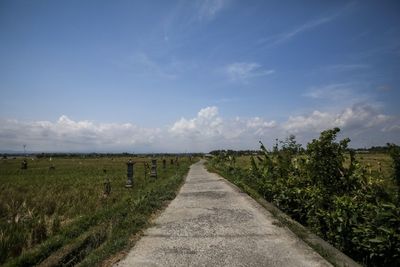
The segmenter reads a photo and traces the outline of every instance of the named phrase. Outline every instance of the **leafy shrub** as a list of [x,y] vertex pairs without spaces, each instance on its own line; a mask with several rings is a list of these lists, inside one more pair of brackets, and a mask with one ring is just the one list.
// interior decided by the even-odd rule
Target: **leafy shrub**
[[[371,176],[361,164],[356,160],[354,151],[348,149],[349,139],[335,141],[340,128],[335,128],[321,132],[320,138],[312,140],[304,151],[296,143],[293,135],[282,142],[277,141],[271,152],[260,142],[260,151],[256,158],[251,157],[250,166],[247,170],[243,170],[231,164],[225,154],[214,159],[212,164],[235,182],[243,187],[247,186],[256,191],[267,200],[272,202],[295,219],[306,225],[317,234],[351,257],[368,266],[400,266],[400,208],[394,204],[395,198],[385,189],[383,181]],[[393,178],[398,188],[397,201],[400,201],[400,147],[390,144],[389,149],[393,162],[394,171]],[[350,157],[349,163],[345,164],[346,156]]]

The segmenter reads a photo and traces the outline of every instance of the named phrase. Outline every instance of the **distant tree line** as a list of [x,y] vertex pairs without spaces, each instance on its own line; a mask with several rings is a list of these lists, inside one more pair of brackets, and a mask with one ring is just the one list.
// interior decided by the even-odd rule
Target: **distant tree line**
[[388,153],[389,151],[389,144],[385,145],[387,146],[373,146],[369,148],[358,148],[354,150],[357,152],[361,152],[363,151],[373,153]]
[[[259,155],[263,153],[259,150],[232,150],[230,149],[226,150],[223,149],[219,150],[214,150],[208,153],[217,156],[223,154],[229,156],[244,156]],[[389,143],[385,146],[373,146],[369,148],[359,148],[351,149],[358,153],[389,153],[391,143],[390,145]],[[279,149],[279,146],[284,149],[289,143],[290,145],[291,139],[289,138],[295,138],[294,134],[293,137],[291,136],[286,139],[288,140],[283,141],[279,141],[274,145],[273,150]],[[294,144],[296,145],[293,147],[286,148],[287,149],[295,150],[292,152],[302,153],[305,151],[303,147],[299,144]]]

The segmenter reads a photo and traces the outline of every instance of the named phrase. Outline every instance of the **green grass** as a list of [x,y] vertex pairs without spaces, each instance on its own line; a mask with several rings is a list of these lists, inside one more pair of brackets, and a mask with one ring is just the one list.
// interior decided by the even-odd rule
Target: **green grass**
[[387,177],[391,177],[393,174],[393,168],[392,166],[393,162],[389,154],[385,153],[366,153],[364,154],[356,154],[356,158],[362,165],[366,167],[367,171],[376,176],[381,176],[387,178]]
[[[132,245],[131,236],[145,227],[152,213],[163,206],[169,200],[173,199],[178,188],[182,182],[190,164],[187,158],[179,158],[179,167],[169,164],[171,159],[167,158],[167,169],[162,169],[162,161],[158,159],[158,179],[154,180],[144,173],[144,163],[135,164],[134,188],[125,188],[127,158],[115,158],[64,158],[42,159],[28,160],[28,170],[20,170],[21,159],[1,160],[0,166],[0,263],[11,266],[33,265],[45,261],[66,265],[79,263],[86,266],[96,265],[121,250]],[[104,182],[106,177],[111,180],[111,193],[107,198],[103,194]],[[150,162],[150,158],[133,158],[133,160]],[[56,170],[49,170],[50,164],[54,164]]]

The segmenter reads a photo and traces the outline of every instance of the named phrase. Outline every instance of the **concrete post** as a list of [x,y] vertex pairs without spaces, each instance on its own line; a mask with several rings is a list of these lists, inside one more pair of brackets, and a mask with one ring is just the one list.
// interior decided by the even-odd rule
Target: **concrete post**
[[134,172],[134,165],[135,163],[130,159],[127,163],[127,181],[125,187],[129,188],[133,186]]
[[150,177],[155,178],[157,178],[157,161],[156,159],[152,159],[151,162],[151,168]]

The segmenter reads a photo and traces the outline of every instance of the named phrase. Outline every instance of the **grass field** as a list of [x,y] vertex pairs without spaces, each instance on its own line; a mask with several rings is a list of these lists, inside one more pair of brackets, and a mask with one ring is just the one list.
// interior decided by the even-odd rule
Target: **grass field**
[[[125,188],[126,178],[126,163],[129,158],[117,157],[113,158],[56,158],[28,159],[28,170],[20,169],[22,158],[0,160],[0,264],[15,266],[22,266],[40,264],[83,265],[95,265],[122,249],[131,245],[131,236],[146,226],[150,215],[167,201],[173,199],[178,188],[191,163],[187,157],[178,158],[179,166],[170,163],[172,158],[165,158],[167,163],[164,170],[161,158],[158,159],[158,179],[149,178],[149,170],[145,171],[143,162],[150,162],[150,158],[131,158],[136,162],[134,184],[133,188]],[[111,193],[106,197],[103,192],[106,178],[110,179]],[[56,169],[49,169],[52,164]]]

